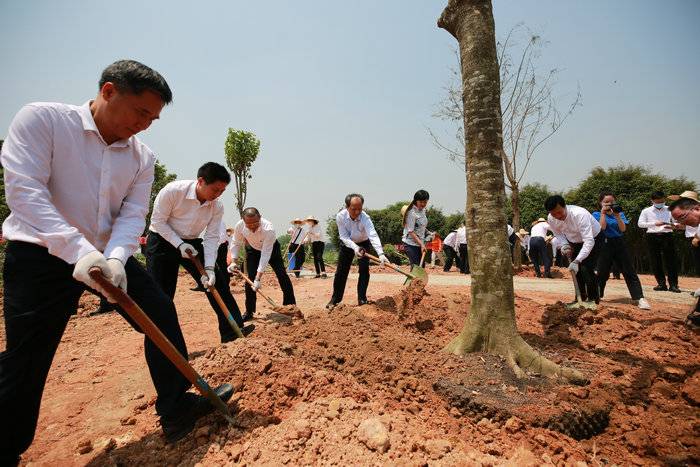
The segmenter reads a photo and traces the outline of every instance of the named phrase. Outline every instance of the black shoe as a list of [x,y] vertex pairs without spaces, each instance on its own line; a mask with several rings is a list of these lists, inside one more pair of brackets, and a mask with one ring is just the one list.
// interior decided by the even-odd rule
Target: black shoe
[[195,286],[197,287],[191,288],[190,289],[191,291],[196,292],[206,292],[206,290],[203,286],[199,285]]
[[668,290],[666,286],[664,285],[658,285],[653,288],[654,291],[666,291]]
[[546,278],[553,279],[553,277],[551,273],[546,273],[545,276]]
[[677,285],[671,285],[668,290],[671,292],[677,293],[681,293],[681,291],[678,287]]
[[331,311],[339,304],[331,302],[330,302],[324,307],[328,310]]
[[244,322],[253,320],[253,313],[248,311],[246,311],[242,317],[242,318]]
[[359,299],[358,302],[358,306],[369,305],[367,304],[372,304],[375,302],[367,299]]
[[327,274],[324,272],[321,274],[322,278],[326,279],[324,278],[328,278]]
[[322,276],[319,274],[317,274],[313,277],[315,278],[319,278]]
[[[255,324],[250,324],[241,328],[241,332],[245,338],[253,332],[255,328]],[[232,334],[221,335],[221,344],[234,341],[237,337],[236,335],[231,333]]]
[[536,277],[539,278],[543,277],[542,276],[541,273],[536,273]]
[[[202,396],[189,393],[194,400],[189,408],[180,413],[165,417],[161,417],[161,424],[167,443],[173,443],[183,438],[192,431],[197,420],[213,412],[215,408],[208,399]],[[214,391],[224,403],[231,399],[233,392],[233,387],[227,383],[221,385],[214,389]]]

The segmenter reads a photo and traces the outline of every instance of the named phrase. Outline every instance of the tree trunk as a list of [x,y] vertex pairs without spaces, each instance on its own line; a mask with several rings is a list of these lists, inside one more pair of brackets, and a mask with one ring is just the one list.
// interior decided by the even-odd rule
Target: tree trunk
[[471,275],[471,309],[461,333],[448,344],[445,350],[457,354],[463,354],[474,351],[484,351],[504,356],[518,377],[524,377],[527,370],[549,376],[560,376],[579,382],[586,381],[578,371],[562,368],[538,354],[520,336],[516,327],[514,308],[513,272],[508,242],[504,207],[505,195],[502,149],[499,70],[497,60],[494,22],[490,0],[450,0],[438,21],[438,26],[450,32],[459,42],[462,79],[466,149],[467,199],[465,215],[468,231],[468,246]]
[[[512,227],[517,234],[521,227],[519,198],[519,187],[517,183],[513,183],[511,190],[511,205],[513,217],[512,222]],[[514,270],[519,271],[522,265],[522,254],[521,243],[518,237],[513,251],[513,264]]]

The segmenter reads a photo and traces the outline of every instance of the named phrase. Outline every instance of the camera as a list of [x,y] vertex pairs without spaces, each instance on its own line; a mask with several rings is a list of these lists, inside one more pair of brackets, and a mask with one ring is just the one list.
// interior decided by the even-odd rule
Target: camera
[[613,212],[617,213],[621,213],[623,210],[623,208],[617,203],[612,203],[610,207]]

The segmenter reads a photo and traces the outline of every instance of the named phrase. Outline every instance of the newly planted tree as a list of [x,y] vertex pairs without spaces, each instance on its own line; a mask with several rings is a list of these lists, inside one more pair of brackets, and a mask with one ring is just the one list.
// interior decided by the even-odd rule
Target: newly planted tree
[[561,377],[578,383],[586,381],[579,371],[559,366],[545,358],[526,343],[516,328],[512,269],[506,230],[504,173],[502,156],[503,148],[500,97],[501,92],[491,0],[450,0],[438,21],[438,26],[446,30],[458,40],[460,54],[466,147],[465,158],[466,164],[467,198],[465,215],[468,231],[469,260],[472,274],[471,307],[462,332],[448,344],[445,350],[457,354],[479,351],[494,353],[503,356],[518,377],[524,377],[528,371],[548,376]]
[[241,130],[236,130],[229,127],[225,145],[225,151],[226,161],[229,168],[233,173],[233,177],[236,189],[236,205],[240,216],[245,207],[245,203],[247,194],[247,182],[252,177],[250,173],[251,168],[258,155],[260,147],[260,142],[254,133]]

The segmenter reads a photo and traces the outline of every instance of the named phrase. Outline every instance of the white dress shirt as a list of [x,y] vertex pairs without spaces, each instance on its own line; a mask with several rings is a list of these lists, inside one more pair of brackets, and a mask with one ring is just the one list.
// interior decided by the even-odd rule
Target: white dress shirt
[[416,206],[412,206],[406,215],[406,224],[403,231],[402,241],[408,245],[419,246],[419,245],[410,234],[410,232],[414,232],[417,237],[423,241],[424,241],[428,220],[425,209],[419,210]]
[[514,228],[509,224],[507,224],[507,235],[510,239],[510,236],[514,234]]
[[700,228],[687,225],[685,227],[685,236],[686,238],[699,237],[700,239]]
[[456,242],[457,246],[468,243],[467,242],[467,237],[466,228],[467,227],[463,226],[458,229],[457,228],[456,237]]
[[595,237],[600,233],[601,229],[599,222],[594,218],[590,212],[581,207],[573,205],[566,205],[567,216],[563,221],[556,219],[550,214],[548,216],[548,223],[553,234],[561,239],[561,245],[568,243],[584,243],[581,249],[575,260],[580,263],[588,257],[595,244]]
[[155,198],[149,230],[159,234],[177,248],[184,241],[203,237],[204,261],[205,267],[214,267],[217,253],[224,210],[223,202],[219,199],[202,203],[196,198],[196,180],[179,180],[167,183]]
[[264,218],[260,218],[260,224],[255,233],[248,229],[243,220],[239,220],[235,226],[229,248],[232,255],[232,262],[237,259],[240,248],[244,245],[246,240],[251,247],[261,252],[260,259],[257,270],[258,273],[263,272],[267,266],[269,262],[276,238],[273,224]]
[[71,264],[92,251],[99,250],[108,258],[116,258],[125,263],[138,249],[138,239],[144,229],[154,172],[154,153],[135,136],[107,145],[99,133],[87,102],[82,106],[54,103],[31,103],[22,108],[13,119],[2,149],[6,198],[11,213],[2,226],[5,239],[32,243],[46,247],[49,253]]
[[336,222],[338,227],[339,237],[342,243],[356,252],[361,248],[355,242],[362,242],[368,239],[379,256],[384,254],[381,242],[371,220],[370,216],[363,211],[360,214],[354,221],[350,216],[347,209],[342,209],[336,216]]
[[307,239],[312,242],[324,241],[322,239],[322,232],[320,224],[317,223],[312,226],[308,234]]
[[219,245],[223,244],[229,240],[228,235],[226,230],[227,228],[225,223],[222,219],[219,234]]
[[457,234],[455,231],[451,231],[445,238],[443,242],[443,245],[449,246],[453,248],[453,249],[457,249],[458,245],[456,244],[457,238]]
[[672,223],[673,222],[671,214],[666,205],[660,209],[653,206],[648,206],[642,210],[638,219],[638,227],[646,229],[647,233],[668,233],[672,232],[672,228],[667,225],[656,226],[656,221]]
[[547,234],[548,231],[551,230],[549,224],[545,222],[540,222],[532,226],[530,235],[532,236],[530,237],[541,237],[546,238]]

